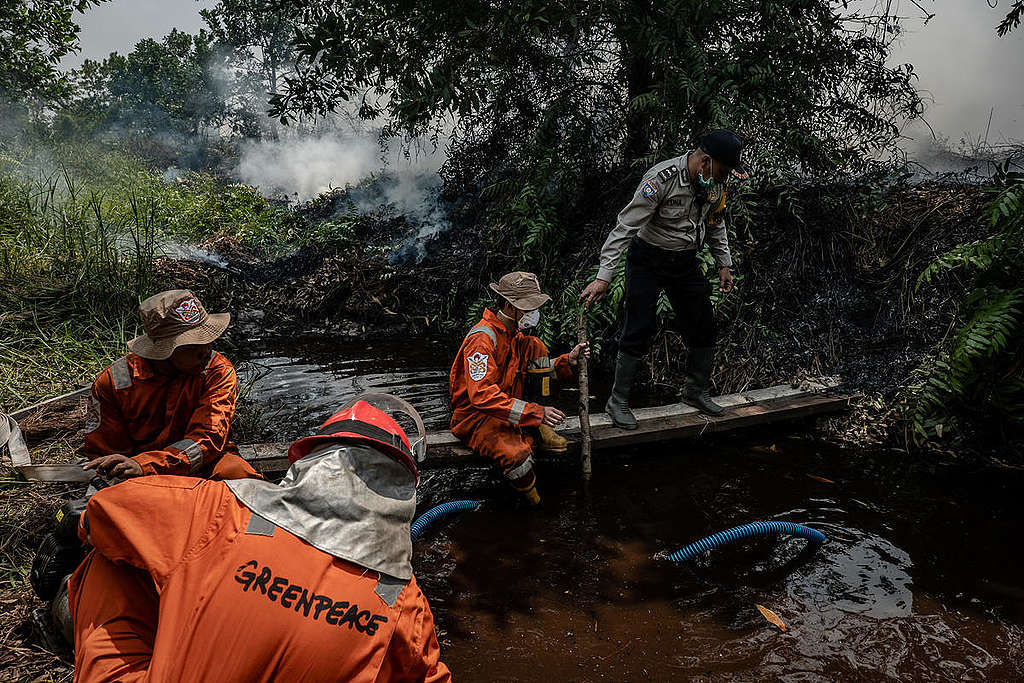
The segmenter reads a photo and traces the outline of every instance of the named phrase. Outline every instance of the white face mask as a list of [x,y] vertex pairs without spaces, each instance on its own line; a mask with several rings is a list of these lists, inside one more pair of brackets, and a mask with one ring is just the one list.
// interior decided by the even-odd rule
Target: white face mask
[[535,309],[524,314],[520,319],[518,326],[521,329],[528,329],[536,327],[540,319],[540,314],[539,309]]

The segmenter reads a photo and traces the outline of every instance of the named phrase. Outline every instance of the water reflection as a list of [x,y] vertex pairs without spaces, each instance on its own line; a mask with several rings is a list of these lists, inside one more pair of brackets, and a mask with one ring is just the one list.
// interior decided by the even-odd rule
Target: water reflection
[[[1016,540],[1024,521],[1019,495],[1024,486],[1022,474],[914,461],[903,454],[847,452],[811,441],[774,448],[771,432],[761,429],[734,440],[701,441],[626,454],[598,454],[593,481],[584,485],[572,457],[540,464],[541,510],[525,510],[507,486],[486,468],[426,471],[417,497],[420,510],[451,499],[469,497],[488,500],[480,510],[440,524],[415,545],[415,571],[434,609],[445,660],[462,681],[678,680],[897,681],[1024,680],[1024,551]],[[242,366],[252,391],[282,441],[308,433],[345,401],[363,391],[389,391],[410,400],[433,430],[447,424],[447,364],[451,349],[429,344],[340,344],[307,339],[299,346],[269,348]],[[763,539],[725,547],[685,567],[653,559],[712,532],[757,519],[782,519],[807,523],[827,534],[830,541],[806,562],[798,562],[805,543],[798,539]],[[775,611],[787,625],[786,633],[766,623],[755,603]]]
[[269,350],[239,365],[240,382],[247,388],[249,399],[260,405],[266,423],[279,441],[287,441],[300,437],[314,430],[348,400],[362,393],[373,391],[392,393],[409,401],[420,413],[428,429],[441,429],[447,425],[448,416],[447,395],[447,372],[434,365],[421,365],[403,355],[400,360],[393,357],[388,348],[354,344],[349,348],[310,344],[303,346],[303,355],[278,355],[278,350]]

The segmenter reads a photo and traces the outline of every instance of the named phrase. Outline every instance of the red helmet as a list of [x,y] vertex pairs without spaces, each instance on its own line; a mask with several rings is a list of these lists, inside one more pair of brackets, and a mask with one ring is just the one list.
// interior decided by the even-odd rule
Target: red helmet
[[[415,475],[418,485],[419,477],[416,460],[422,459],[425,449],[425,434],[422,420],[414,408],[402,399],[388,394],[364,394],[355,398],[327,420],[315,434],[295,441],[289,448],[288,457],[291,464],[302,458],[320,445],[345,439],[367,442],[406,466]],[[387,409],[403,412],[412,418],[419,432],[415,443],[411,443],[405,432],[392,416],[387,413]]]

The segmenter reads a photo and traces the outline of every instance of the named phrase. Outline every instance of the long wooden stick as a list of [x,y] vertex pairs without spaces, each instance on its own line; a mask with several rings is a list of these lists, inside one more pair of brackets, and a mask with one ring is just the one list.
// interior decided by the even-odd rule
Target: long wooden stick
[[[591,459],[591,430],[589,416],[589,392],[588,361],[585,354],[581,353],[578,359],[578,371],[580,396],[579,400],[581,444],[582,473],[585,478],[589,478],[592,472]],[[578,343],[582,344],[588,341],[584,312],[580,311],[578,321]]]

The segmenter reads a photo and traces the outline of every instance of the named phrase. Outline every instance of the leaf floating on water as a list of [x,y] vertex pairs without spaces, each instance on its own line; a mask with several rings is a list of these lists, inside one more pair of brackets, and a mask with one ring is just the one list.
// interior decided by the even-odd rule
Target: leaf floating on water
[[780,628],[783,632],[787,631],[787,627],[780,617],[777,616],[774,612],[759,604],[755,604],[755,606],[761,613],[767,621]]
[[776,445],[774,444],[773,444],[769,447],[769,451],[774,453],[779,451]]
[[939,423],[935,425],[935,429],[936,435],[938,438],[942,438],[943,434],[943,424]]
[[807,473],[806,472],[806,476],[816,481],[823,483],[833,484],[836,483],[832,480],[819,476]]

